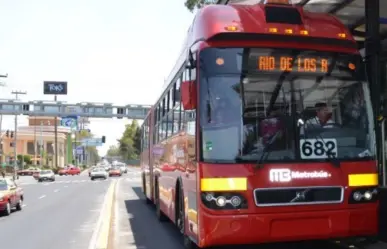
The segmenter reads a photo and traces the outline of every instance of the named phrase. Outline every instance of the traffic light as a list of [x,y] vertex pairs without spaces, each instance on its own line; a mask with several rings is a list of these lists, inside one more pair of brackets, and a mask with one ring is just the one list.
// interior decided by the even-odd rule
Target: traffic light
[[102,143],[105,143],[106,141],[106,137],[104,136],[102,136]]
[[10,137],[13,138],[14,136],[14,132],[12,130]]
[[7,130],[6,133],[6,137],[9,137],[9,130]]

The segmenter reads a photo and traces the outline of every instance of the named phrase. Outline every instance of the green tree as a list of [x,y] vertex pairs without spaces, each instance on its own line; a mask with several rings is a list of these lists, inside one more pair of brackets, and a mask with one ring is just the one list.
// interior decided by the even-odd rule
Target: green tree
[[126,126],[125,130],[122,136],[118,141],[119,145],[118,147],[121,155],[125,160],[137,159],[140,151],[140,142],[141,144],[140,138],[141,134],[139,126],[137,121],[133,120],[131,124],[127,125]]
[[205,0],[185,0],[185,2],[184,4],[188,10],[192,12],[193,10],[201,8],[205,5],[209,4],[217,1]]
[[119,147],[115,145],[111,145],[113,146],[110,146],[107,152],[107,156],[119,156],[121,155]]

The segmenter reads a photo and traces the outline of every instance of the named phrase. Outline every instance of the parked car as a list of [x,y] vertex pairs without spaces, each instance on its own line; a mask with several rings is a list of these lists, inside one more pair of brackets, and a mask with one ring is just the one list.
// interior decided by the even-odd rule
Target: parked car
[[104,169],[106,168],[101,167],[97,167],[93,169],[90,173],[90,177],[92,181],[99,178],[100,179],[106,179],[108,178],[108,174],[106,170]]
[[22,188],[17,185],[16,182],[11,179],[7,178],[2,178],[4,179],[0,179],[0,212],[7,216],[11,214],[11,209],[14,208],[19,211],[23,209],[24,192]]
[[38,182],[49,181],[55,181],[55,173],[51,170],[42,170],[39,175],[38,178]]

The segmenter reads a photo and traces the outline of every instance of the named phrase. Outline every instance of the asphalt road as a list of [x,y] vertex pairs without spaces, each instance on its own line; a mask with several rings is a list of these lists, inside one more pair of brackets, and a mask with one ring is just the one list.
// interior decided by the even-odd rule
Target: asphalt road
[[65,176],[57,178],[55,183],[38,183],[30,178],[20,178],[20,185],[24,190],[24,207],[22,211],[14,212],[9,217],[0,217],[0,240],[1,248],[34,249],[83,249],[88,248],[90,239],[97,221],[100,209],[101,209],[104,196],[111,181],[109,180],[91,182],[87,176]]
[[[118,182],[115,204],[115,211],[113,225],[113,249],[184,249],[182,241],[182,237],[175,227],[169,222],[161,223],[157,221],[154,207],[145,204],[144,197],[141,191],[141,183],[138,173],[138,178],[136,182],[130,179],[123,179]],[[348,246],[325,242],[305,242],[301,243],[270,244],[257,246],[248,246],[220,247],[223,249],[312,249],[347,249]],[[359,248],[363,249],[387,249],[386,244],[378,244]],[[358,247],[350,247],[355,249]]]

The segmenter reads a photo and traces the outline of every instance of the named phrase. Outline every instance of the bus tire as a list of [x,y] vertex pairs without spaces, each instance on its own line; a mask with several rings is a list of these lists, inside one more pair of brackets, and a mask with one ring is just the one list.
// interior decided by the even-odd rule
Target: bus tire
[[176,221],[176,226],[177,224],[178,228],[183,236],[183,241],[184,249],[196,249],[200,248],[196,245],[196,243],[191,240],[190,237],[185,234],[185,224],[186,226],[185,215],[184,196],[184,194],[180,186],[178,186],[178,199],[176,203],[177,203],[177,209],[178,217]]
[[158,180],[156,180],[155,183],[155,197],[156,215],[157,217],[160,222],[164,222],[168,221],[168,217],[164,214],[160,207],[160,201],[159,194],[160,192],[158,184]]
[[147,196],[146,191],[146,187],[145,176],[143,173],[142,177],[143,191],[143,193],[145,197],[145,203],[149,205],[153,203],[152,202]]

